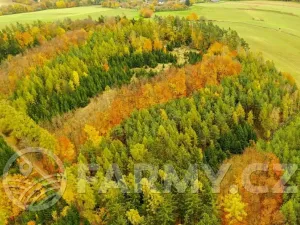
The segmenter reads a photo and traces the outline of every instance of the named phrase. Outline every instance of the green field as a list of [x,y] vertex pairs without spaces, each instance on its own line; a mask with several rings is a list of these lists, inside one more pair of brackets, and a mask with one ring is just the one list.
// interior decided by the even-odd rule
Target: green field
[[[194,5],[189,11],[161,12],[155,14],[164,16],[170,14],[184,16],[194,12],[207,19],[212,20],[218,25],[225,28],[231,28],[235,30],[249,43],[252,50],[262,52],[266,58],[274,61],[279,69],[292,73],[300,84],[300,4],[295,3],[264,1],[242,1],[239,2],[206,3]],[[96,18],[102,15],[106,16],[125,15],[129,17],[138,17],[138,11],[126,9],[109,9],[98,6],[92,6],[88,7],[84,7],[64,9],[59,9],[13,15],[5,16],[0,17],[0,28],[10,23],[21,22],[31,22],[38,19],[48,21],[52,21],[69,17],[73,19],[84,18],[88,16]]]
[[137,10],[123,9],[117,9],[103,8],[100,6],[88,6],[84,7],[80,7],[61,9],[51,9],[42,11],[27,13],[16,14],[3,16],[0,16],[0,28],[4,27],[9,24],[18,22],[23,23],[30,22],[38,20],[49,21],[53,21],[62,19],[66,18],[77,19],[88,18],[86,17],[90,16],[96,20],[100,15],[106,16],[125,15],[128,17],[133,17],[138,16]]

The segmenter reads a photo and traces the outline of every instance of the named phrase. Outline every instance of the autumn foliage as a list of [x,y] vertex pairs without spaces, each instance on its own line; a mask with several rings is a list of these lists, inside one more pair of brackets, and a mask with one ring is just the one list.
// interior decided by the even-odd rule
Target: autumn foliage
[[[3,181],[1,177],[0,188],[0,224],[7,224],[10,222],[14,221],[15,218],[22,213],[26,205],[33,204],[40,200],[43,200],[46,196],[46,190],[44,186],[40,183],[36,182],[33,178],[29,178],[19,174],[13,175],[7,175]],[[10,197],[8,197],[7,192],[6,193],[8,186],[10,193]],[[22,198],[19,197],[22,196]]]
[[21,4],[16,4],[2,5],[0,8],[0,16],[5,15],[15,14],[22,13],[38,11],[49,9],[62,8],[67,8],[81,6],[95,4],[96,2],[97,1],[76,0],[25,0],[12,0],[12,2],[20,3]]
[[[19,209],[7,199],[0,181],[0,224],[53,224],[57,225],[74,224],[119,224],[150,225],[154,224],[241,225],[268,225],[299,224],[299,195],[283,195],[280,180],[283,174],[279,159],[285,163],[292,160],[295,164],[299,163],[297,137],[299,126],[284,129],[279,137],[273,134],[300,109],[300,94],[291,75],[279,72],[271,62],[265,62],[261,56],[247,52],[247,44],[232,30],[227,31],[198,19],[198,15],[194,13],[185,18],[171,17],[156,17],[152,20],[131,20],[124,17],[106,18],[101,16],[97,22],[90,19],[79,22],[66,21],[51,26],[47,23],[24,26],[17,24],[15,30],[5,29],[0,35],[0,49],[10,49],[0,56],[3,63],[0,69],[0,137],[0,168],[5,167],[7,160],[19,150],[29,146],[47,149],[57,155],[64,162],[67,187],[58,203],[42,212],[35,212]],[[13,184],[16,197],[20,196],[21,189],[34,184],[40,178],[56,172],[64,172],[51,160],[41,154],[37,156],[27,156],[35,169],[30,177],[22,177],[16,167],[7,178],[16,178],[24,185]],[[212,180],[201,167],[191,174],[190,165],[209,165],[216,174],[223,162],[232,165],[221,183],[219,196],[213,193]],[[157,179],[151,180],[151,173],[155,168],[149,168],[138,183],[134,167],[138,164],[157,166]],[[49,197],[43,185],[55,183],[56,179],[47,179],[32,189],[44,197]],[[255,163],[266,164],[267,171],[259,170],[251,171],[246,181],[243,175],[248,166]],[[151,18],[155,7],[141,9],[141,17]],[[263,186],[269,188],[263,193],[256,193],[256,188],[249,190],[246,185]],[[53,4],[60,8],[67,7],[74,2],[58,0]],[[166,194],[164,185],[172,180],[171,193]],[[299,181],[299,172],[287,184],[292,185]],[[27,159],[21,158],[15,163],[22,165]],[[27,204],[35,202],[36,197],[32,195]],[[125,194],[118,184],[127,189]],[[137,186],[141,189],[139,193],[135,193]],[[166,166],[174,167],[174,172]]]
[[187,79],[187,86],[188,92],[192,92],[197,89],[203,87],[207,84],[209,85],[218,84],[224,77],[232,75],[236,75],[240,73],[242,68],[240,63],[236,59],[235,61],[236,53],[229,50],[228,47],[218,42],[217,42],[212,45],[208,51],[204,56],[201,63],[195,65],[187,66],[186,71],[189,76],[189,79]]
[[[134,88],[130,87],[122,88],[119,94],[113,101],[109,110],[98,115],[92,125],[99,129],[100,133],[104,134],[112,127],[120,123],[124,119],[129,116],[134,109],[138,109],[147,108],[153,105],[166,102],[170,100],[189,95],[198,89],[203,87],[207,84],[218,84],[223,77],[239,74],[241,71],[241,66],[239,62],[234,60],[235,55],[229,51],[227,46],[224,46],[218,43],[215,43],[204,57],[203,61],[195,65],[186,66],[184,69],[171,69],[159,78],[154,79],[146,84],[143,84]],[[217,44],[219,46],[218,51],[215,49]]]
[[68,51],[72,47],[77,46],[83,44],[88,37],[88,33],[82,29],[68,32],[47,42],[48,41],[43,42],[40,46],[33,49],[27,51],[25,54],[17,56],[7,61],[0,69],[0,90],[2,94],[8,94],[14,91],[16,86],[17,81],[27,76],[32,72],[36,70],[36,68],[45,65],[49,60],[62,53]]
[[196,13],[192,13],[187,16],[187,20],[191,21],[195,21],[199,19],[199,17]]
[[[279,168],[274,170],[276,164],[280,163],[279,159],[274,154],[268,153],[264,153],[257,151],[253,146],[245,151],[242,155],[237,155],[233,157],[225,162],[231,164],[231,167],[222,182],[220,187],[221,193],[219,197],[222,210],[221,212],[222,216],[222,224],[227,225],[227,224],[238,225],[249,225],[256,224],[262,225],[283,224],[283,217],[280,211],[281,204],[283,203],[283,194],[273,192],[273,188],[277,185],[280,180],[282,173]],[[249,190],[245,185],[248,182],[243,175],[246,174],[245,171],[248,167],[248,166],[259,164],[267,164],[267,171],[256,171],[250,174],[250,179],[251,185],[258,186],[266,186],[269,190],[265,193],[255,193],[256,189]],[[234,198],[231,196],[237,196],[239,195],[242,197],[234,197],[235,201],[231,201],[232,206],[234,207],[226,208],[226,201],[230,201],[228,198]],[[277,192],[284,190],[279,187],[276,191]],[[259,170],[258,166],[255,167]]]
[[184,70],[179,70],[173,69],[165,76],[157,77],[150,82],[145,84],[141,84],[135,87],[136,88],[128,87],[122,88],[112,103],[110,109],[104,113],[100,113],[95,119],[96,127],[100,129],[101,134],[105,134],[110,128],[118,124],[125,118],[129,116],[134,109],[138,109],[147,108],[155,104],[162,103],[175,98],[186,96],[185,75]]
[[154,12],[154,11],[148,8],[142,8],[140,11],[140,16],[142,16],[144,18],[151,18]]
[[120,7],[120,3],[117,1],[103,1],[102,4],[103,7],[113,8],[117,8]]
[[110,129],[119,124],[135,110],[147,108],[156,104],[164,103],[173,99],[188,96],[194,92],[208,84],[218,84],[223,77],[240,74],[241,66],[239,62],[235,59],[236,53],[229,51],[228,47],[216,42],[211,47],[206,55],[204,55],[202,62],[192,65],[188,65],[181,69],[171,68],[159,75],[149,81],[141,81],[121,88],[110,102],[107,108],[100,107],[95,111],[83,120],[81,115],[80,120],[75,123],[67,121],[63,121],[63,126],[60,126],[55,133],[71,138],[77,148],[86,138],[85,132],[82,131],[86,123],[92,126],[101,133],[99,135],[105,135]]
[[74,146],[70,141],[68,138],[64,137],[59,137],[58,139],[59,149],[58,147],[59,151],[57,153],[59,158],[65,160],[67,162],[73,162],[76,156],[76,152],[75,151]]

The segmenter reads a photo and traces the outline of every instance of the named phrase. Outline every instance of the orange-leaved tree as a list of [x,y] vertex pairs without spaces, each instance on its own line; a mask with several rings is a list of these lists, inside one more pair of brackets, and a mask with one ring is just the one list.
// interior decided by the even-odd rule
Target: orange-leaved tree
[[[283,217],[280,210],[283,200],[283,194],[278,192],[284,190],[279,185],[275,192],[274,189],[280,180],[282,173],[278,167],[279,161],[277,157],[270,153],[265,153],[257,151],[254,147],[250,147],[241,155],[234,156],[225,162],[232,165],[221,183],[220,189],[219,200],[221,208],[221,216],[223,225],[229,224],[250,225],[254,224],[259,225],[283,224]],[[229,205],[231,201],[232,206]]]

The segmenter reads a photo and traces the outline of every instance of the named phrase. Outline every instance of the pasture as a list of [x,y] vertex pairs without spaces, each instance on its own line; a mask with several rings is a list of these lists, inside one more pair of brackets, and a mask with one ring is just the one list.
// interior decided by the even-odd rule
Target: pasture
[[[300,4],[287,2],[259,1],[242,1],[240,2],[230,2],[208,3],[197,4],[191,7],[191,9],[186,11],[164,12],[159,12],[155,14],[165,16],[170,15],[186,16],[193,12],[207,19],[224,28],[230,28],[237,31],[249,44],[252,50],[258,52],[262,52],[266,59],[273,60],[279,69],[285,71],[290,72],[300,84]],[[25,23],[29,23],[35,20],[53,21],[66,18],[76,19],[85,18],[89,16],[95,19],[101,15],[106,16],[116,16],[116,15],[139,18],[139,14],[137,10],[125,9],[110,9],[99,6],[84,7],[49,10],[37,12],[12,15],[0,17],[0,28],[12,23],[20,22]]]
[[52,9],[41,11],[26,13],[17,14],[2,16],[0,16],[0,29],[11,23],[30,23],[37,20],[48,21],[53,21],[60,20],[65,18],[78,19],[86,18],[90,16],[95,19],[102,15],[105,16],[112,16],[121,15],[119,16],[125,15],[128,17],[133,17],[138,16],[138,12],[136,10],[126,9],[117,9],[103,8],[100,6],[87,6],[83,7],[80,7],[60,9]]

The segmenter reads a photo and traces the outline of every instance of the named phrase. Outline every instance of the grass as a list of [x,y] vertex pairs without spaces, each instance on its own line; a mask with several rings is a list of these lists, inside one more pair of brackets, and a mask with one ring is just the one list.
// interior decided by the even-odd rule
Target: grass
[[[186,16],[192,12],[205,17],[221,27],[230,28],[237,31],[250,45],[252,51],[262,52],[266,59],[273,60],[280,70],[290,72],[296,79],[300,85],[300,4],[296,3],[286,2],[258,1],[242,1],[240,2],[231,2],[205,3],[194,5],[191,9],[186,11],[164,12],[155,13],[162,16],[171,15]],[[31,22],[38,19],[48,21],[52,21],[69,17],[72,19],[86,18],[88,15],[95,19],[101,15],[108,16],[125,15],[128,17],[134,17],[138,18],[138,11],[127,9],[109,9],[98,6],[92,6],[88,7],[84,7],[64,9],[59,9],[5,16],[0,17],[0,28],[12,23],[19,22]]]
[[16,14],[3,16],[0,16],[0,29],[11,23],[18,23],[16,22],[25,23],[30,23],[37,20],[48,21],[53,21],[60,20],[65,18],[78,19],[86,18],[90,16],[95,19],[102,15],[105,16],[112,16],[121,15],[119,16],[125,15],[128,17],[138,17],[138,13],[136,10],[126,9],[117,9],[103,8],[100,6],[88,6],[84,7],[80,7],[61,9],[51,9],[42,11],[27,13]]

